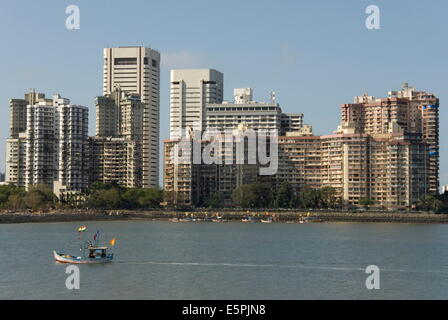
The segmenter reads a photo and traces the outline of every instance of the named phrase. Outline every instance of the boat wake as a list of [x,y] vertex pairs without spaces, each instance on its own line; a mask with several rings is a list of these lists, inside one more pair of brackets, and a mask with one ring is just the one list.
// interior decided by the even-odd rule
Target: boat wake
[[[174,262],[152,261],[116,261],[116,264],[135,265],[160,265],[183,266],[215,267],[249,268],[273,268],[296,269],[310,270],[333,271],[358,271],[365,272],[365,268],[345,267],[321,266],[300,265],[294,264],[295,265],[287,264],[264,264],[242,263],[232,263],[210,262]],[[410,273],[427,273],[448,274],[448,270],[419,270],[397,269],[380,268],[380,271],[385,272]]]

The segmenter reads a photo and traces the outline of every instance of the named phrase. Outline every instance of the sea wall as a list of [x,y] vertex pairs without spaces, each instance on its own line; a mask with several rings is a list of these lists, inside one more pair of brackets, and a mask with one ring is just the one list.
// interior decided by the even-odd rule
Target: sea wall
[[[260,218],[272,215],[274,222],[300,221],[301,217],[308,216],[308,211],[274,210],[264,211],[256,210],[202,210],[190,211],[158,210],[145,211],[117,210],[50,210],[46,211],[28,211],[22,212],[4,211],[0,212],[0,223],[21,223],[44,222],[85,221],[118,220],[133,220],[137,219],[156,220],[166,220],[191,216],[198,218],[214,217],[218,215],[227,220],[239,221],[246,216],[254,216]],[[315,217],[324,222],[366,222],[421,223],[448,223],[448,215],[440,214],[434,214],[426,212],[360,212],[318,211],[310,211],[309,216]]]

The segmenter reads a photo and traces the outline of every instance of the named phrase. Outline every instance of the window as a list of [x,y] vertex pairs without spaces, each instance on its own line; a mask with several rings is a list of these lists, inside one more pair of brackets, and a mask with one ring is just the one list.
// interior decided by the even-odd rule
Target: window
[[115,58],[114,61],[114,65],[136,65],[137,63],[137,58]]

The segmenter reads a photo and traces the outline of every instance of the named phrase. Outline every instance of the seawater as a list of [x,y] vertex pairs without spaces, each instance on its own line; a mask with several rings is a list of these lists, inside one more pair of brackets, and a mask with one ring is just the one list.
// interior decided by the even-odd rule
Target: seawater
[[[11,224],[0,225],[0,299],[444,299],[448,298],[448,225],[434,224],[351,223],[271,224],[249,223],[180,223],[143,221],[128,221],[89,222],[87,231],[81,236],[88,241],[100,229],[100,240],[106,242],[113,237],[117,238],[114,262],[108,265],[80,265],[80,290],[67,290],[65,283],[68,276],[65,272],[67,266],[53,262],[52,250],[79,255],[78,228],[80,222]],[[368,276],[365,271],[370,264],[380,268],[380,290],[367,290],[365,283]]]

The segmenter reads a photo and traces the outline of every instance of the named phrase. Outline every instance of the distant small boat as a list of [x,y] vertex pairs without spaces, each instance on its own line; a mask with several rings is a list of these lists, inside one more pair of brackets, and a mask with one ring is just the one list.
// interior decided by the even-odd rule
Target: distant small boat
[[172,218],[168,220],[171,222],[179,222],[179,219],[177,218]]
[[270,217],[266,219],[262,219],[260,220],[261,222],[262,223],[272,223],[273,221],[274,220]]
[[300,219],[300,223],[308,223],[319,222],[323,222],[323,220],[317,217],[309,216],[305,217],[303,217],[301,221]]

